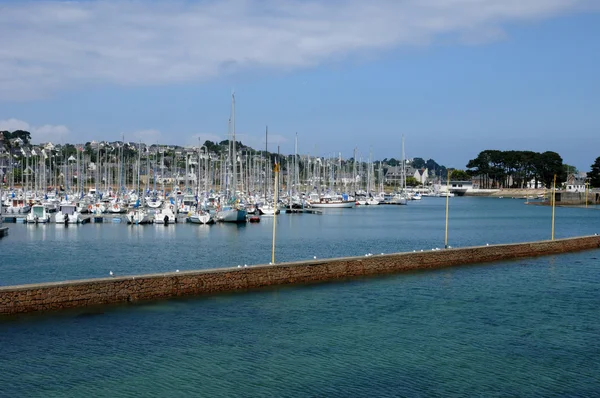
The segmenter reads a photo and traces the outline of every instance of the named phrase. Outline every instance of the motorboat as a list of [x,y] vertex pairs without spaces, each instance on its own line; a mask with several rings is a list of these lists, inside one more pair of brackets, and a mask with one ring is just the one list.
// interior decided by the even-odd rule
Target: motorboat
[[314,193],[310,195],[309,203],[311,207],[316,208],[351,208],[355,207],[355,201],[348,200],[347,196],[345,197],[342,195],[327,195],[319,198],[318,194]]
[[7,208],[6,213],[7,214],[26,214],[30,211],[31,207],[26,201],[25,199],[19,198],[13,198],[12,201],[11,205]]
[[60,224],[76,224],[81,222],[81,218],[80,214],[77,210],[77,206],[73,204],[61,204],[58,211],[55,215],[55,223]]
[[30,224],[47,223],[50,221],[50,216],[47,211],[45,205],[37,204],[32,206],[31,210],[26,218],[26,222]]
[[161,224],[172,224],[176,223],[176,216],[174,212],[174,205],[164,205],[160,210],[160,211],[154,214],[154,223]]
[[279,209],[275,209],[271,204],[264,204],[258,207],[260,214],[260,215],[269,216],[273,216],[276,214],[280,214],[280,210]]
[[149,213],[145,210],[141,208],[135,208],[128,213],[126,217],[128,224],[136,225],[152,223],[153,219]]

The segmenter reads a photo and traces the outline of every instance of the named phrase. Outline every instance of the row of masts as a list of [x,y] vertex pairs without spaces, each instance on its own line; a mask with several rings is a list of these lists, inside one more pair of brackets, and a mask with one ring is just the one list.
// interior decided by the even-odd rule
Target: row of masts
[[[80,151],[65,159],[58,156],[46,159],[36,157],[24,158],[21,168],[16,167],[8,170],[6,182],[9,187],[21,186],[25,191],[44,192],[54,189],[60,189],[70,193],[85,192],[92,188],[98,191],[119,193],[132,190],[163,191],[178,187],[182,190],[190,190],[196,193],[215,191],[229,192],[234,195],[234,191],[245,192],[262,192],[263,196],[273,188],[273,166],[278,158],[284,171],[279,175],[281,187],[294,193],[327,190],[361,191],[374,192],[383,190],[383,171],[380,163],[377,170],[370,157],[366,162],[359,158],[349,162],[343,162],[341,157],[332,155],[328,158],[295,155],[286,157],[247,151],[234,159],[230,154],[210,155],[205,146],[201,145],[193,151],[188,151],[182,154],[167,154],[165,148],[157,148],[156,152],[137,151],[136,156],[125,159],[120,152],[116,157],[98,150],[95,158]],[[233,153],[233,139],[230,144]]]
[[[265,153],[244,149],[239,157],[236,138],[235,97],[232,93],[231,114],[228,124],[228,150],[217,156],[210,154],[207,147],[199,144],[195,149],[186,149],[180,154],[174,151],[168,154],[165,147],[155,146],[153,151],[142,151],[142,143],[138,146],[136,156],[125,156],[126,147],[124,141],[115,148],[98,142],[92,151],[84,152],[83,145],[77,146],[74,154],[66,155],[31,152],[31,156],[25,156],[20,166],[15,169],[11,161],[7,182],[10,187],[21,185],[26,192],[46,192],[53,189],[83,195],[93,188],[97,192],[110,193],[117,196],[131,191],[146,192],[186,191],[199,197],[214,192],[220,193],[233,200],[240,193],[256,195],[260,193],[265,199],[274,192],[273,167],[279,161],[284,172],[278,174],[278,185],[291,195],[312,192],[364,192],[368,194],[383,192],[384,179],[381,161],[376,169],[370,153],[367,161],[357,157],[356,148],[352,161],[342,161],[341,153],[327,157],[298,156],[298,136],[296,132],[293,156],[283,157],[279,155],[279,148],[276,156],[268,152],[268,125],[265,129]],[[402,138],[402,162],[404,171],[404,138]],[[406,176],[403,171],[402,179],[405,185]]]

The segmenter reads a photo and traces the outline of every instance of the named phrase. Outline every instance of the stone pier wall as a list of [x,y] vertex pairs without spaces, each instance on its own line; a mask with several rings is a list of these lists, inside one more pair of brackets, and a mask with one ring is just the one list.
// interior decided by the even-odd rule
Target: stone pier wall
[[342,258],[253,266],[245,268],[228,268],[170,273],[71,281],[0,287],[0,315],[52,310],[135,301],[161,299],[180,296],[202,295],[220,292],[240,291],[268,286],[302,283],[307,283],[418,270],[436,269],[446,267],[563,253],[600,248],[600,235],[556,240],[431,251]]

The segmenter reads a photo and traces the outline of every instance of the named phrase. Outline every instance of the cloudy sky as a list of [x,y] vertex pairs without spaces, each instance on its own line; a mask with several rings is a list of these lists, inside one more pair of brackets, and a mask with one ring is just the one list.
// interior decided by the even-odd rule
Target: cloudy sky
[[296,132],[300,153],[351,156],[355,148],[365,159],[371,150],[375,158],[401,157],[401,135],[406,136],[406,155],[437,159],[440,163],[460,168],[483,149],[557,150],[567,162],[585,170],[600,153],[600,5],[594,0],[354,0],[87,1],[0,1],[0,130],[29,129],[35,141],[76,142],[104,139],[120,139],[189,145],[205,139],[226,140],[232,90],[236,92],[236,128],[239,139],[253,147],[264,147],[264,126],[269,125],[269,149],[292,153]]

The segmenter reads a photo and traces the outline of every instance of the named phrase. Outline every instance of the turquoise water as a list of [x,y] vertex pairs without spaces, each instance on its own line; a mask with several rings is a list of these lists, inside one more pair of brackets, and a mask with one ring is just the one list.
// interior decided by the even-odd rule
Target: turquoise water
[[[0,320],[0,396],[52,397],[57,396],[325,396],[600,396],[600,271],[600,250],[572,254],[341,282],[260,290],[252,292],[98,308]],[[193,226],[131,228],[124,225],[87,225],[75,227],[11,225],[11,235],[0,243],[3,255],[0,275],[7,284],[24,281],[23,273],[41,280],[103,275],[108,267],[132,273],[238,264],[234,254],[244,255],[249,264],[268,261],[271,224],[265,220],[259,226],[216,226],[203,229]],[[443,200],[426,198],[420,203],[399,208],[385,207],[318,216],[281,216],[278,226],[282,259],[299,259],[316,252],[319,257],[443,246]],[[525,206],[518,200],[454,198],[451,204],[450,242],[455,246],[543,239],[550,234],[549,208]],[[557,209],[557,237],[592,234],[598,230],[600,211],[579,209]],[[66,261],[59,267],[60,253],[70,250],[75,258],[65,255]],[[43,272],[53,264],[53,272]]]
[[[109,270],[118,275],[126,275],[267,263],[271,261],[273,219],[264,217],[260,223],[243,225],[225,224],[206,226],[192,224],[131,226],[125,224],[45,225],[9,224],[10,234],[8,239],[0,240],[0,286],[27,283],[109,276]],[[445,198],[425,198],[406,206],[375,206],[352,209],[329,209],[321,215],[281,215],[277,221],[276,262],[324,258],[418,250],[444,247]],[[524,205],[524,200],[480,198],[452,198],[450,203],[449,242],[453,247],[541,240],[551,237],[551,208]],[[558,208],[556,212],[556,238],[600,233],[600,211],[591,209]]]

